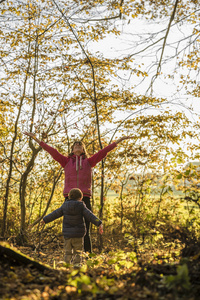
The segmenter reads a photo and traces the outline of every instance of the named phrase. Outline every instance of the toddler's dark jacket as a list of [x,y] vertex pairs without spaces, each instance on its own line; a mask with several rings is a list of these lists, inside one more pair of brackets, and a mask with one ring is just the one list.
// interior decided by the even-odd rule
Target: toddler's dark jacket
[[62,206],[51,213],[47,215],[43,218],[44,222],[47,223],[54,221],[54,220],[63,216],[63,232],[64,238],[76,238],[82,237],[86,234],[86,230],[84,218],[95,225],[98,226],[102,224],[102,221],[93,214],[86,206],[84,202],[70,199],[65,201]]

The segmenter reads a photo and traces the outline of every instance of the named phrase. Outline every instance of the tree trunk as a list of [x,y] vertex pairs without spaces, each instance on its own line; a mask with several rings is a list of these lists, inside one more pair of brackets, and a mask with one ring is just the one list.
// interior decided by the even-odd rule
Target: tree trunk
[[[28,77],[28,75],[30,68],[30,58],[28,61],[27,70],[24,82],[23,91],[22,98],[21,96],[18,112],[17,117],[15,122],[14,131],[14,137],[13,137],[11,146],[10,155],[9,159],[10,159],[8,176],[6,184],[6,189],[4,198],[4,202],[3,221],[2,232],[2,236],[6,236],[5,235],[7,228],[6,224],[7,222],[7,215],[8,203],[10,184],[12,174],[13,166],[13,157],[15,142],[17,137],[18,125],[19,120],[21,112],[24,99],[26,93],[26,89]],[[28,47],[28,53],[29,51],[30,45],[30,41]]]
[[60,178],[62,174],[63,168],[60,168],[59,173],[58,173],[56,178],[54,175],[54,180],[51,192],[51,194],[48,201],[46,205],[46,207],[44,211],[40,217],[31,224],[31,226],[34,226],[39,223],[46,214],[52,199],[52,197],[53,197],[56,185]]
[[[25,234],[25,230],[26,210],[25,200],[26,192],[25,194],[27,181],[28,176],[32,169],[33,168],[35,159],[38,153],[42,148],[41,147],[35,148],[32,142],[31,137],[29,140],[29,145],[32,150],[32,156],[23,175],[21,177],[19,191],[20,197],[21,217],[20,231],[19,238],[19,244],[20,242],[24,243],[26,241]],[[33,83],[33,104],[31,118],[32,121],[30,125],[30,132],[32,132],[33,126],[33,121],[35,116],[36,106],[36,82],[38,67],[38,53],[39,49],[38,44],[38,35],[36,36],[35,45],[34,68]]]
[[17,136],[18,123],[21,112],[23,102],[25,93],[27,79],[26,77],[24,84],[24,88],[23,95],[20,101],[19,108],[17,116],[15,123],[14,130],[14,135],[12,141],[9,159],[10,160],[9,164],[9,168],[8,177],[6,183],[6,189],[4,199],[3,219],[2,234],[3,238],[4,237],[7,230],[7,225],[6,227],[7,219],[7,215],[8,203],[10,187],[10,183],[12,175],[13,167],[13,163],[14,149],[15,143]]
[[21,240],[22,244],[25,240],[25,229],[26,211],[25,198],[26,194],[26,190],[27,180],[28,176],[32,169],[33,168],[35,159],[38,153],[42,148],[41,147],[37,147],[39,148],[33,150],[32,157],[28,164],[26,169],[24,173],[21,177],[19,191],[20,199],[21,215],[20,234],[20,235],[19,244]]

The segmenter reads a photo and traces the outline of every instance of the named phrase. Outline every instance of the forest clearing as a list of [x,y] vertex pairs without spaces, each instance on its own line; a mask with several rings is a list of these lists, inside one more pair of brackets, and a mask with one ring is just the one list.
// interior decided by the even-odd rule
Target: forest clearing
[[[199,299],[200,286],[199,285],[199,276],[200,264],[199,245],[190,246],[187,255],[179,255],[180,250],[176,245],[175,249],[166,249],[142,250],[136,257],[136,253],[132,251],[132,247],[126,245],[116,252],[116,247],[119,243],[114,244],[106,249],[102,254],[91,255],[82,266],[80,269],[74,269],[73,266],[67,268],[63,266],[62,257],[62,241],[57,241],[38,252],[26,247],[19,247],[20,250],[39,262],[49,266],[43,269],[28,262],[24,263],[17,259],[12,258],[7,255],[3,255],[1,250],[1,262],[0,273],[1,277],[0,290],[1,299],[62,299],[160,299]],[[110,239],[105,244],[110,244]]]
[[73,265],[67,266],[63,260],[64,255],[63,248],[63,238],[61,230],[61,221],[57,221],[42,229],[28,232],[28,245],[18,246],[14,237],[9,239],[10,244],[1,241],[0,246],[18,252],[19,257],[0,248],[1,260],[0,274],[1,278],[0,291],[1,299],[45,299],[138,299],[189,299],[194,300],[199,299],[200,287],[199,281],[200,271],[200,241],[194,237],[194,232],[190,232],[187,228],[169,218],[168,224],[161,222],[157,229],[149,232],[137,238],[130,234],[121,233],[117,227],[110,231],[109,226],[102,238],[104,243],[101,253],[99,249],[100,244],[98,235],[94,227],[92,231],[93,253],[85,255],[82,266],[75,269]]

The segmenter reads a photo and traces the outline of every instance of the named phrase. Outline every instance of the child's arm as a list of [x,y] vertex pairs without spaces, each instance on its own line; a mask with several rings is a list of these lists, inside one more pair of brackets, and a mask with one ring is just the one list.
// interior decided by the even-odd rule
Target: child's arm
[[[83,215],[85,219],[86,219],[93,224],[99,227],[100,225],[101,227],[102,222],[102,221],[89,210],[83,202]],[[103,229],[102,227],[104,226],[102,226],[101,229]]]
[[57,209],[51,213],[47,215],[43,218],[43,220],[45,223],[46,224],[55,220],[56,219],[57,219],[63,216],[63,212],[62,205],[61,207]]

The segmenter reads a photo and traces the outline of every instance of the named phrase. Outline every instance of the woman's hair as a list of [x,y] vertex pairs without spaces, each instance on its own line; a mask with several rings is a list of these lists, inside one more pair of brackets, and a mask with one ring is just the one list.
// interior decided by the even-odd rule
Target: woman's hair
[[73,156],[74,155],[73,150],[75,144],[78,143],[83,146],[83,153],[81,153],[82,156],[83,154],[86,159],[88,156],[88,155],[85,144],[81,141],[75,141],[71,147],[71,153],[70,151],[69,156]]
[[77,200],[78,199],[82,199],[83,198],[83,194],[81,190],[77,188],[74,188],[70,190],[68,197],[70,199]]

